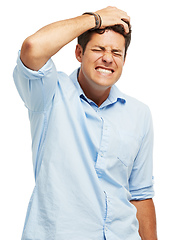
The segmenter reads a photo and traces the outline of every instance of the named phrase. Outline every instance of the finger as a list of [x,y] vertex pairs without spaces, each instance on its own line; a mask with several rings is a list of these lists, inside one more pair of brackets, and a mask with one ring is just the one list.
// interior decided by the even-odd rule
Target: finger
[[129,33],[130,22],[130,18],[127,13],[121,10],[120,9],[121,13],[120,16],[119,16],[121,20],[121,25],[123,26],[125,33]]
[[122,24],[121,25],[123,26],[125,33],[127,33],[128,35],[130,28],[129,30],[130,24],[129,20],[128,22],[127,19],[121,19]]

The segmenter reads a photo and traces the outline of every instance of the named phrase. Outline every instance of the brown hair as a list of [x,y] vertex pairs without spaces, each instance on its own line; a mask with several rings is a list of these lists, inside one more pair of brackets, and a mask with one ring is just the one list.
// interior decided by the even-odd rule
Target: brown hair
[[83,49],[83,55],[86,48],[87,43],[91,40],[92,35],[95,33],[102,34],[107,30],[113,30],[113,31],[118,33],[124,36],[125,40],[125,55],[126,57],[127,50],[130,44],[131,40],[131,27],[129,23],[128,22],[129,30],[129,34],[125,33],[123,26],[119,25],[109,26],[102,29],[90,30],[87,31],[82,34],[78,37],[78,44],[80,44]]

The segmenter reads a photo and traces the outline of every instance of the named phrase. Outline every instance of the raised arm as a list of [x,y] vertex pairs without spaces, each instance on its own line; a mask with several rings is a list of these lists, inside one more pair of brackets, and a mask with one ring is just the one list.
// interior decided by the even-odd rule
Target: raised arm
[[[42,28],[34,34],[28,37],[23,43],[21,50],[21,59],[25,66],[33,70],[39,70],[48,60],[51,57],[55,54],[64,46],[80,35],[84,32],[94,27],[95,25],[95,19],[93,15],[83,15],[74,18],[60,21],[50,24]],[[123,25],[126,32],[128,33],[129,29],[127,24],[123,20],[130,22],[130,20],[127,14],[119,9],[115,7],[108,7],[97,12],[100,16],[102,20],[102,24],[101,28],[112,25],[119,24]]]

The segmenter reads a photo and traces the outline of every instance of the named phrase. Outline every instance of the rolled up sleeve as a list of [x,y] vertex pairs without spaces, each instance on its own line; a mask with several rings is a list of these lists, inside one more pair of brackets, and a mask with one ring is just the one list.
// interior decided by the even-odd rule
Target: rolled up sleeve
[[34,71],[27,68],[22,62],[20,58],[20,51],[19,51],[17,60],[17,64],[14,70],[13,75],[14,81],[17,89],[25,105],[29,110],[39,112],[44,111],[48,108],[52,101],[53,97],[54,96],[57,84],[57,72],[54,64],[52,60],[50,58],[48,61],[39,71]]

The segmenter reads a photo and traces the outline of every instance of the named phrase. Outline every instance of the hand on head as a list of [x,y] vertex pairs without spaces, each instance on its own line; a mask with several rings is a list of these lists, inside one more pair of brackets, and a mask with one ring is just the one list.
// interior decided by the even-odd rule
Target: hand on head
[[96,13],[100,16],[102,21],[101,26],[101,28],[104,28],[108,26],[118,25],[122,25],[126,33],[129,33],[130,19],[130,18],[127,14],[127,13],[115,7],[108,7],[101,10],[98,10]]

